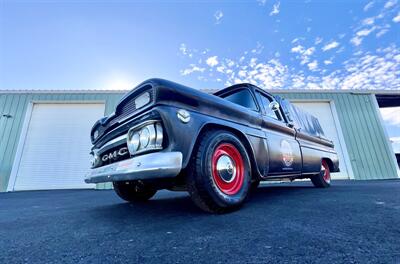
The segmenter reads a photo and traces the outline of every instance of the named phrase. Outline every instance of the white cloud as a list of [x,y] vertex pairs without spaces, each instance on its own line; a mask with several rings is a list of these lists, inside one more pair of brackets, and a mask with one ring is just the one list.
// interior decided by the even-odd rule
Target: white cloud
[[251,58],[250,61],[249,66],[253,68],[258,64],[256,64],[257,62],[257,58]]
[[194,64],[190,64],[190,67],[186,69],[180,71],[181,75],[184,76],[191,74],[195,72],[204,72],[205,70],[205,68],[201,68],[197,66]]
[[395,153],[400,153],[400,137],[390,137],[390,141],[392,142],[392,146]]
[[356,33],[357,36],[360,37],[368,36],[368,35],[377,28],[373,27],[369,29],[363,29],[357,32]]
[[394,17],[392,21],[396,23],[400,23],[400,12],[399,12],[396,17]]
[[309,70],[314,71],[316,71],[318,68],[318,63],[315,59],[313,62],[307,64],[307,65],[309,69]]
[[220,24],[222,20],[223,14],[223,12],[219,10],[215,12],[214,17],[216,21],[215,23],[218,24]]
[[[197,57],[191,59],[197,62],[200,58],[202,63],[195,64],[190,64],[188,68],[181,71],[184,76],[192,74],[196,78],[206,82],[211,81],[224,83],[226,85],[242,82],[252,83],[262,88],[307,89],[391,89],[400,90],[400,49],[393,44],[385,48],[380,48],[366,52],[360,50],[335,70],[331,71],[327,68],[322,68],[333,63],[333,58],[322,60],[320,65],[316,59],[310,59],[315,53],[315,47],[308,48],[298,45],[292,48],[291,52],[296,53],[297,58],[306,66],[309,72],[305,73],[303,69],[298,70],[294,67],[290,68],[281,62],[277,56],[269,60],[259,54],[253,53],[246,51],[234,58],[213,56],[208,58],[204,55],[200,53],[194,53]],[[339,66],[339,61],[335,63]]]
[[308,49],[304,51],[303,55],[310,56],[315,52],[315,48],[313,47],[309,48]]
[[386,2],[384,6],[385,9],[388,9],[396,5],[397,1],[398,0],[390,0]]
[[223,66],[219,66],[216,68],[218,72],[223,73],[225,72],[225,67]]
[[361,44],[363,39],[359,37],[353,37],[350,41],[353,45],[358,46]]
[[261,43],[257,42],[257,44],[255,48],[251,50],[251,53],[259,54],[263,51],[264,47],[265,46],[261,45]]
[[260,5],[264,6],[266,4],[267,0],[257,0],[257,1],[259,4]]
[[269,15],[271,16],[279,14],[280,10],[280,2],[278,2],[274,4],[273,7],[273,8]]
[[207,58],[206,62],[210,67],[214,67],[214,66],[218,65],[219,61],[218,63],[218,58],[217,56],[213,56],[208,58]]
[[339,45],[339,43],[335,41],[333,41],[325,45],[322,49],[324,52],[329,50],[332,49],[337,48]]
[[307,49],[304,47],[300,45],[298,45],[294,47],[293,46],[290,52],[300,54],[295,58],[300,59],[300,64],[303,65],[309,62],[310,60],[310,56],[312,56],[315,51],[315,47],[311,47]]
[[187,55],[187,48],[185,43],[181,43],[179,50],[180,50],[183,55]]
[[[396,142],[400,143],[400,137],[390,137],[390,141],[395,142]],[[400,109],[399,109],[396,111],[400,111]]]
[[365,5],[363,9],[364,11],[368,11],[369,9],[373,7],[374,3],[372,0],[371,2],[370,2],[366,5]]
[[[380,108],[383,120],[389,124],[395,126],[400,126],[400,107],[389,107],[387,108]],[[397,139],[400,140],[400,138]]]
[[309,48],[303,51],[300,58],[301,58],[301,65],[303,65],[309,62],[310,60],[310,56],[314,53],[315,49],[316,48],[312,47],[310,48]]
[[323,39],[321,37],[317,37],[315,40],[314,44],[317,45],[321,43]]
[[370,18],[366,18],[362,21],[362,25],[366,26],[371,25],[373,25],[375,21],[375,18],[373,17],[368,17]]
[[247,73],[246,71],[242,70],[241,69],[238,73],[238,76],[243,78],[246,77]]
[[230,59],[226,59],[225,61],[226,61],[228,67],[232,67],[236,64],[235,63],[234,61]]
[[[384,8],[381,9],[376,15],[362,19],[358,23],[353,29],[353,34],[351,37],[350,42],[356,47],[361,45],[365,37],[371,35],[371,33],[375,33],[375,37],[379,38],[388,33],[391,27],[391,19],[395,24],[397,20],[400,23],[400,14],[396,5],[400,2],[397,0],[389,0],[384,3]],[[371,1],[364,7],[364,11],[368,10],[375,4],[379,3],[379,1]],[[395,13],[395,12],[398,12],[397,17]]]
[[[378,28],[377,26],[374,26],[370,28],[364,28],[356,32],[355,35],[350,41],[354,46],[358,46],[362,44],[363,39]],[[379,36],[383,35],[383,34],[387,32],[378,32]]]
[[400,55],[400,49],[399,49],[392,45],[384,49],[378,49],[376,54],[373,55],[368,53],[356,60],[349,60],[344,63],[347,74],[343,78],[341,86],[342,89],[400,89],[400,79],[398,76],[400,69],[400,65],[396,60],[398,55]]
[[388,32],[388,29],[385,28],[385,29],[380,30],[376,35],[377,38],[379,38]]
[[304,51],[304,47],[300,45],[296,45],[298,46],[292,48],[291,51],[293,53],[302,53]]
[[345,49],[344,45],[343,47],[342,45],[341,48],[340,48],[335,52],[338,53],[342,53]]

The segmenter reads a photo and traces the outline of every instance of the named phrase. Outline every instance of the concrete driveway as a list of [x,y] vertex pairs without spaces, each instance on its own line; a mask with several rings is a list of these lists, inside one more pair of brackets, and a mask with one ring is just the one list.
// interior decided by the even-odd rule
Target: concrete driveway
[[253,195],[252,199],[239,211],[224,215],[211,215],[204,213],[195,207],[186,193],[159,192],[156,197],[146,203],[133,205],[123,202],[111,191],[78,190],[7,193],[0,194],[0,263],[107,263],[116,262],[139,263],[342,263],[400,263],[400,181],[345,182],[339,181],[330,189],[315,189],[308,183],[277,184],[260,187]]

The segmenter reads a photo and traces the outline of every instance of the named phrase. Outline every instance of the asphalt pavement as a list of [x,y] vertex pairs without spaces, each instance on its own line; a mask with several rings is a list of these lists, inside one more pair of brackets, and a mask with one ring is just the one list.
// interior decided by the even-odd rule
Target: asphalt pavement
[[241,210],[223,215],[210,215],[196,208],[186,193],[161,191],[150,201],[140,204],[129,204],[119,199],[112,190],[71,190],[0,193],[0,263],[227,263],[400,263],[400,181],[390,180],[386,181],[336,181],[330,189],[316,189],[306,182],[260,186]]

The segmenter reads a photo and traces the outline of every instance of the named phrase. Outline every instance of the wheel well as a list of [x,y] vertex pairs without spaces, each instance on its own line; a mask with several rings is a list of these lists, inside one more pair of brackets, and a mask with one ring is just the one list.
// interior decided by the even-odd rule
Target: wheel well
[[192,151],[192,156],[195,151],[199,143],[199,139],[201,138],[201,135],[207,131],[212,129],[217,130],[223,130],[228,131],[232,133],[240,139],[246,150],[250,160],[251,165],[252,179],[256,179],[260,178],[260,174],[257,167],[255,160],[254,153],[251,146],[249,142],[243,133],[237,130],[230,127],[218,124],[216,124],[210,123],[212,124],[207,124],[202,127],[197,137],[194,147]]
[[332,159],[326,158],[322,158],[323,161],[324,159],[327,163],[330,171],[333,171],[334,170],[334,166],[332,161],[330,160]]

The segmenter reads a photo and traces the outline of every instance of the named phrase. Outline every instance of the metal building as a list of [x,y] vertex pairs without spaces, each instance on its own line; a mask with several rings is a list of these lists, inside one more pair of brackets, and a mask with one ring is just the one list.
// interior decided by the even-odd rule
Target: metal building
[[[90,129],[96,119],[113,112],[115,106],[125,92],[119,91],[0,91],[0,192],[8,191],[81,188],[96,187],[84,184],[82,179],[89,167]],[[384,98],[393,94],[399,98],[400,92],[345,91],[305,90],[299,91],[287,90],[271,91],[288,99],[318,117],[327,136],[333,140],[341,162],[341,172],[333,176],[334,179],[352,179],[357,180],[388,179],[400,177],[395,155],[388,139],[379,110],[377,98]],[[108,188],[111,184],[98,184],[96,188]]]

